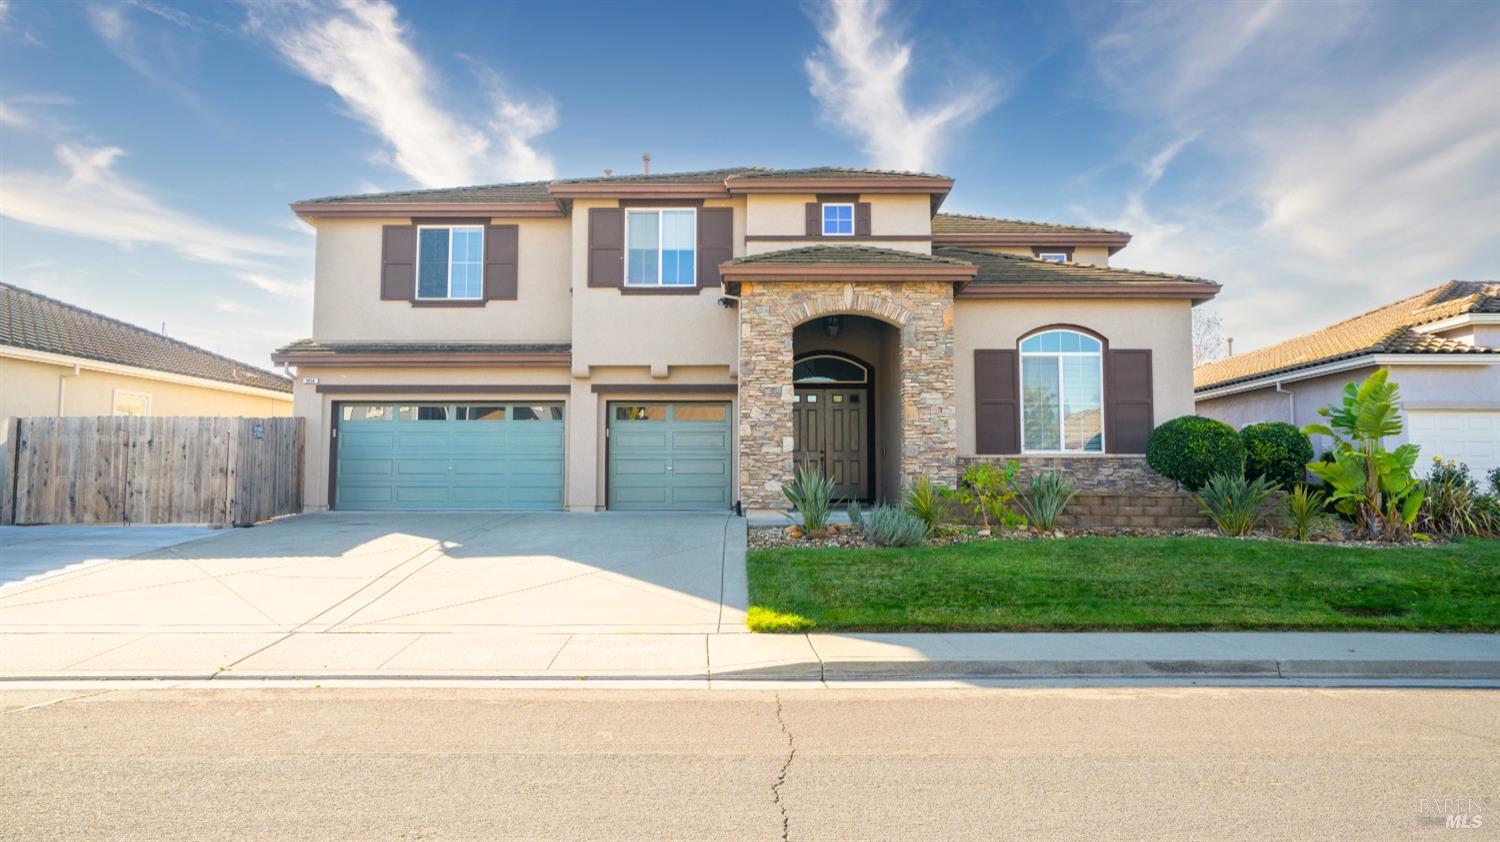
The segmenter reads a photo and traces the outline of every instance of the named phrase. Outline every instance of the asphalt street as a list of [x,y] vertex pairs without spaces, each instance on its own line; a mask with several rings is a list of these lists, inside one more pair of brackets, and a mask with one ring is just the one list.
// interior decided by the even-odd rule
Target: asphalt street
[[[1214,839],[1495,838],[1500,834],[1500,694],[1487,690],[1246,688],[907,689],[651,690],[402,689],[0,690],[0,837],[7,839],[725,839],[1210,838]],[[1479,828],[1448,829],[1445,818],[1456,807],[1482,816]]]

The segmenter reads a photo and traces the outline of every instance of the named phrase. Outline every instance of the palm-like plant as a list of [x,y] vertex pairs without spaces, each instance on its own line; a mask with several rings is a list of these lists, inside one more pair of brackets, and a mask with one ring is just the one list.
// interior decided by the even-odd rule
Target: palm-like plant
[[1058,520],[1076,493],[1072,488],[1070,481],[1056,471],[1033,476],[1017,502],[1033,529],[1041,533],[1054,532]]
[[1329,424],[1309,424],[1302,429],[1306,434],[1327,436],[1335,440],[1331,462],[1310,462],[1307,469],[1330,486],[1329,501],[1342,513],[1352,518],[1361,534],[1393,541],[1408,532],[1420,509],[1424,493],[1421,483],[1412,472],[1420,448],[1407,443],[1386,452],[1382,439],[1402,432],[1397,384],[1388,382],[1388,372],[1381,368],[1358,384],[1352,382],[1345,385],[1340,406],[1320,408],[1319,414],[1329,419]]
[[787,517],[795,522],[800,519],[803,530],[809,534],[826,530],[832,509],[833,496],[836,484],[832,478],[823,476],[818,466],[808,463],[795,467],[793,481],[783,486],[783,493],[794,508],[796,514],[788,513]]

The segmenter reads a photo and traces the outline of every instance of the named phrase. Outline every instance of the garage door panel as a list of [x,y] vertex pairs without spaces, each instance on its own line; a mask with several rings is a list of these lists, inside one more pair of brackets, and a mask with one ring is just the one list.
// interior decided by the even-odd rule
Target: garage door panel
[[1486,472],[1500,466],[1500,411],[1484,410],[1413,410],[1408,412],[1407,427],[1407,440],[1421,447],[1420,464],[1425,464],[1433,457],[1441,457],[1466,463],[1474,477],[1481,480]]
[[[395,405],[385,405],[385,411],[357,411],[346,415],[339,428],[338,472],[335,505],[344,508],[400,509],[501,509],[505,508],[556,509],[563,507],[565,422],[561,406],[528,405],[518,413],[513,405],[493,402],[482,405],[453,404],[427,414],[435,418],[399,420]],[[546,420],[512,421],[513,416],[530,417],[547,414]]]
[[675,431],[671,438],[671,448],[675,451],[680,452],[684,450],[701,450],[717,452],[724,452],[728,449],[729,436],[727,431]]
[[729,404],[722,402],[693,402],[612,404],[609,409],[608,490],[608,506],[615,509],[727,509],[731,502],[731,433]]
[[694,459],[678,457],[674,459],[672,465],[674,473],[682,480],[690,480],[696,475],[701,475],[705,477],[711,482],[718,482],[728,477],[729,467],[727,460]]

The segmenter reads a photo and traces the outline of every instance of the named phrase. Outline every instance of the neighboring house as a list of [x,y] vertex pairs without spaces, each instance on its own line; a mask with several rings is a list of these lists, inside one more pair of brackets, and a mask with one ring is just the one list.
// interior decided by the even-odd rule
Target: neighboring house
[[1030,470],[1053,466],[1074,476],[1080,487],[1126,489],[1156,481],[1140,455],[1153,424],[1192,411],[1190,307],[1219,291],[1210,281],[1108,268],[1109,255],[1130,241],[1123,232],[937,213],[954,181],[932,174],[836,168],[795,170],[743,169],[594,178],[323,198],[291,206],[317,233],[313,337],[278,350],[275,362],[296,367],[295,412],[308,420],[307,508],[760,509],[780,508],[794,462],[815,462],[837,481],[839,496],[890,501],[916,476],[951,486],[967,460],[1016,457]]
[[188,344],[10,284],[0,283],[0,417],[145,415],[162,416],[286,416],[292,413],[291,383],[288,379]]
[[[1396,440],[1420,444],[1423,457],[1440,456],[1466,462],[1477,476],[1500,465],[1500,282],[1453,281],[1320,330],[1258,350],[1199,366],[1194,373],[1197,413],[1239,426],[1262,421],[1284,421],[1299,425],[1322,421],[1318,409],[1338,402],[1343,386],[1383,367],[1401,388],[1404,434]],[[1321,449],[1328,445],[1327,440],[1314,442]]]

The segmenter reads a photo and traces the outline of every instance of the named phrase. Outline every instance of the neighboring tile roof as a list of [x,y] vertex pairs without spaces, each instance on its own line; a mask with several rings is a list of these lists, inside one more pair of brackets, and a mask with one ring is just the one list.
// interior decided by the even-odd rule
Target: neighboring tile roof
[[1129,237],[1127,232],[1110,229],[1057,224],[1024,220],[988,217],[968,214],[938,213],[932,218],[932,231],[933,235],[952,234],[1034,234],[1038,233],[1057,234],[1109,234]]
[[818,245],[775,251],[729,260],[726,265],[853,265],[950,265],[967,266],[972,264],[963,259],[941,256],[931,256],[914,252],[863,246],[845,246]]
[[130,324],[0,281],[0,345],[8,346],[290,393],[292,389],[291,381],[275,374]]
[[1307,334],[1257,350],[1198,366],[1194,371],[1195,389],[1202,390],[1371,354],[1444,353],[1500,353],[1500,348],[1472,345],[1413,330],[1419,326],[1468,313],[1500,313],[1500,282],[1452,281],[1388,305]]
[[566,184],[630,184],[719,183],[729,178],[943,178],[927,173],[832,167],[797,169],[774,169],[759,167],[734,167],[697,171],[604,176],[525,182],[333,196],[304,200],[295,204],[330,204],[364,202],[452,203],[457,202],[484,203],[528,203],[549,201],[552,197],[548,189],[549,183]]
[[484,343],[462,342],[422,343],[379,342],[320,342],[309,338],[298,340],[276,350],[276,355],[295,354],[398,354],[475,353],[550,354],[570,352],[572,346],[568,343]]
[[1180,275],[1154,273],[1088,264],[1051,262],[1024,256],[977,251],[953,247],[935,247],[932,254],[948,259],[963,261],[980,267],[971,285],[1002,284],[1115,283],[1119,284],[1146,283],[1194,283],[1217,288],[1216,283],[1205,279]]

